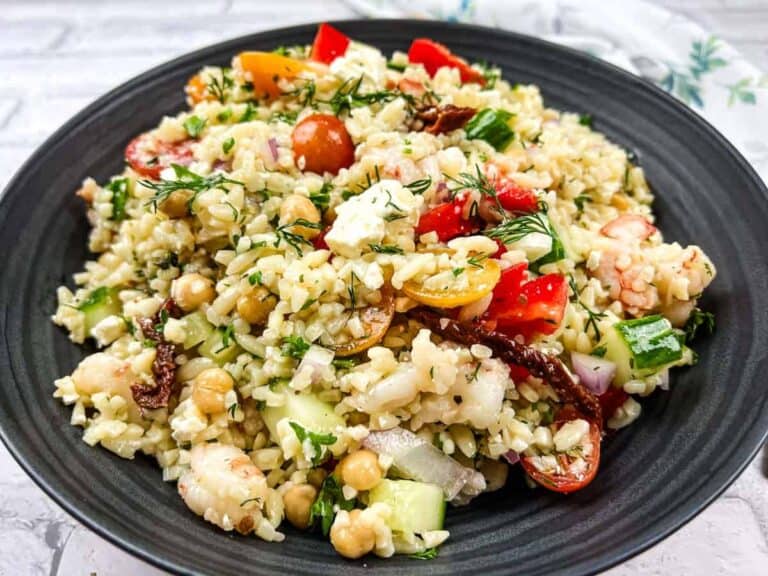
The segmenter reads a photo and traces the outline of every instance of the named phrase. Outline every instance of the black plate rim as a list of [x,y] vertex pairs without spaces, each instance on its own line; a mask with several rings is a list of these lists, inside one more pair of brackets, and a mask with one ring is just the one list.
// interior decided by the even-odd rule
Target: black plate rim
[[[690,119],[716,141],[757,185],[764,199],[768,201],[768,187],[752,166],[728,139],[703,117],[654,84],[615,65],[570,47],[525,34],[473,24],[417,19],[380,18],[376,19],[351,19],[326,21],[332,25],[342,27],[365,23],[416,24],[428,28],[446,27],[472,34],[480,34],[492,30],[496,35],[540,45],[561,52],[564,57],[607,71],[612,75],[645,91]],[[0,217],[7,209],[9,192],[15,187],[25,171],[43,159],[49,149],[73,127],[121,93],[143,82],[148,81],[179,66],[248,39],[269,33],[304,34],[314,31],[320,22],[269,29],[232,38],[194,50],[153,67],[131,78],[99,97],[67,121],[42,143],[15,172],[0,195]],[[665,526],[651,536],[628,544],[625,549],[613,555],[583,562],[574,567],[578,573],[594,574],[611,568],[647,550],[683,527],[710,505],[739,477],[757,455],[768,439],[768,425],[756,443],[746,451],[747,455],[710,494],[669,520]],[[79,509],[77,505],[53,488],[43,476],[39,474],[20,448],[14,445],[0,421],[0,438],[14,459],[40,489],[79,522],[112,544],[156,567],[174,574],[203,574],[196,571],[190,571],[168,559],[153,555],[141,547],[113,532],[109,528]]]

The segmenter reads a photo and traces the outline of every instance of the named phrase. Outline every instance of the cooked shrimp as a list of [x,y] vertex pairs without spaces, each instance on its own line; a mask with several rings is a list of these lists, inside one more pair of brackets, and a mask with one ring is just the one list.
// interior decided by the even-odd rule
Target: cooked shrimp
[[134,400],[131,390],[131,385],[135,384],[138,380],[129,363],[106,353],[97,353],[85,358],[78,366],[72,375],[72,380],[79,394],[91,396],[97,393],[106,393],[110,395],[122,397],[127,403],[129,419],[134,422],[141,422],[141,412]]
[[651,249],[651,257],[659,262],[654,283],[658,288],[661,299],[661,311],[676,327],[684,324],[695,307],[697,299],[714,278],[716,274],[716,270],[713,264],[698,246],[689,246],[684,248],[676,244],[664,245]]
[[263,518],[261,510],[267,499],[269,489],[265,477],[261,471],[240,448],[230,445],[213,443],[195,445],[191,451],[191,469],[181,477],[178,483],[178,490],[185,503],[192,511],[226,531],[236,530],[243,534],[256,530]]
[[657,308],[660,302],[657,288],[653,284],[655,269],[648,261],[640,249],[628,247],[622,240],[606,239],[601,239],[599,263],[588,271],[595,277],[607,288],[611,299],[621,301],[628,313],[635,315]]

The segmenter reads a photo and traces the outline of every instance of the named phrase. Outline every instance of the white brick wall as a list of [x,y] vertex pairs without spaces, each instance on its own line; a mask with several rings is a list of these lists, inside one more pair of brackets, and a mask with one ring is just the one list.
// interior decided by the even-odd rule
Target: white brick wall
[[[198,47],[250,32],[311,21],[353,17],[343,0],[77,0],[65,2],[46,0],[0,0],[0,190],[16,169],[53,130],[96,97],[142,71]],[[722,574],[727,576],[768,574],[768,459],[761,454],[727,493],[689,525],[644,554],[608,572],[609,576]],[[160,575],[79,526],[37,489],[0,446],[0,576],[35,574],[79,575],[97,572],[99,576]],[[768,69],[768,0],[657,0],[703,24],[744,51],[758,64]]]

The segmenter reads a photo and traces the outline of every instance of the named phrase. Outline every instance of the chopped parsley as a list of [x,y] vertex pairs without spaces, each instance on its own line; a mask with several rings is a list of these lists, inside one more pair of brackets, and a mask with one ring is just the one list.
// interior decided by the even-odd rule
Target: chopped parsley
[[300,360],[305,354],[310,347],[310,343],[306,341],[300,336],[287,336],[282,339],[281,352],[285,356]]
[[333,184],[325,181],[319,191],[310,194],[309,197],[310,201],[322,212],[328,209],[330,202],[330,193],[333,188]]
[[593,116],[590,114],[584,114],[579,116],[579,124],[586,126],[591,128],[593,125]]
[[396,63],[390,59],[387,63],[387,68],[393,70],[397,71],[402,72],[407,68],[407,64],[404,64]]
[[248,276],[248,281],[251,286],[259,285],[260,286],[263,284],[262,273],[261,271],[256,271]]
[[232,136],[222,143],[222,150],[224,154],[229,154],[230,150],[231,151],[235,144],[235,140]]
[[323,483],[316,499],[310,509],[310,525],[317,526],[320,528],[324,536],[328,535],[335,516],[335,508],[337,505],[339,509],[348,511],[353,509],[355,505],[355,499],[349,500],[344,498],[340,483],[333,474],[327,476]]
[[586,193],[582,193],[573,199],[579,213],[583,212],[585,203],[592,202],[592,198]]
[[112,197],[111,201],[113,209],[110,220],[117,221],[123,221],[126,217],[126,206],[129,196],[129,187],[130,181],[126,178],[114,178],[104,187],[112,192]]
[[695,308],[689,317],[684,327],[686,342],[691,342],[699,331],[700,328],[710,334],[715,330],[715,316],[710,312],[705,312],[698,308]]
[[335,358],[332,362],[333,366],[338,370],[348,370],[355,367],[358,362],[355,358]]
[[298,115],[298,111],[281,111],[273,113],[269,120],[271,122],[276,122],[281,121],[292,125],[296,122]]
[[313,467],[318,466],[322,461],[326,453],[326,446],[332,445],[337,441],[337,437],[331,433],[323,434],[317,433],[307,430],[299,424],[291,420],[289,424],[296,435],[299,442],[303,444],[308,440],[313,450],[313,454],[311,461]]
[[232,112],[231,108],[226,108],[217,114],[217,120],[222,123],[225,123],[230,120],[232,116]]
[[249,122],[257,117],[257,109],[250,100],[246,104],[246,108],[243,114],[238,121],[240,123]]
[[231,324],[223,327],[218,327],[218,330],[221,334],[221,346],[213,352],[217,353],[217,354],[225,350],[232,345],[234,345],[234,326],[235,325]]
[[186,131],[191,138],[198,138],[201,134],[207,124],[207,120],[199,117],[195,115],[192,115],[185,120],[183,124]]
[[461,267],[456,268],[452,269],[452,273],[454,277],[455,278],[456,278],[464,272],[465,268]]

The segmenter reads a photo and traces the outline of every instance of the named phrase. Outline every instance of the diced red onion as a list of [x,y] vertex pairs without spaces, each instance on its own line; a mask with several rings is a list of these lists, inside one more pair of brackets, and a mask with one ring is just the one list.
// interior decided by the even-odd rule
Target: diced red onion
[[593,393],[597,395],[601,395],[605,393],[616,375],[616,366],[613,362],[593,356],[576,352],[572,352],[571,359],[574,372],[579,376],[581,384]]
[[434,446],[410,431],[398,427],[389,430],[371,432],[363,443],[365,447],[377,453],[389,456],[399,474],[406,478],[437,485],[443,490],[447,500],[465,502],[485,490],[485,480],[481,473],[463,466]]
[[330,377],[329,369],[334,358],[334,354],[331,350],[315,345],[311,345],[300,362],[296,370],[295,374],[302,374],[307,371],[309,371],[311,382],[313,385],[318,383],[326,376]]
[[501,455],[510,465],[514,465],[520,461],[520,457],[518,453],[513,450],[511,450]]
[[273,137],[268,138],[268,145],[274,161],[276,162],[279,156],[277,140]]

